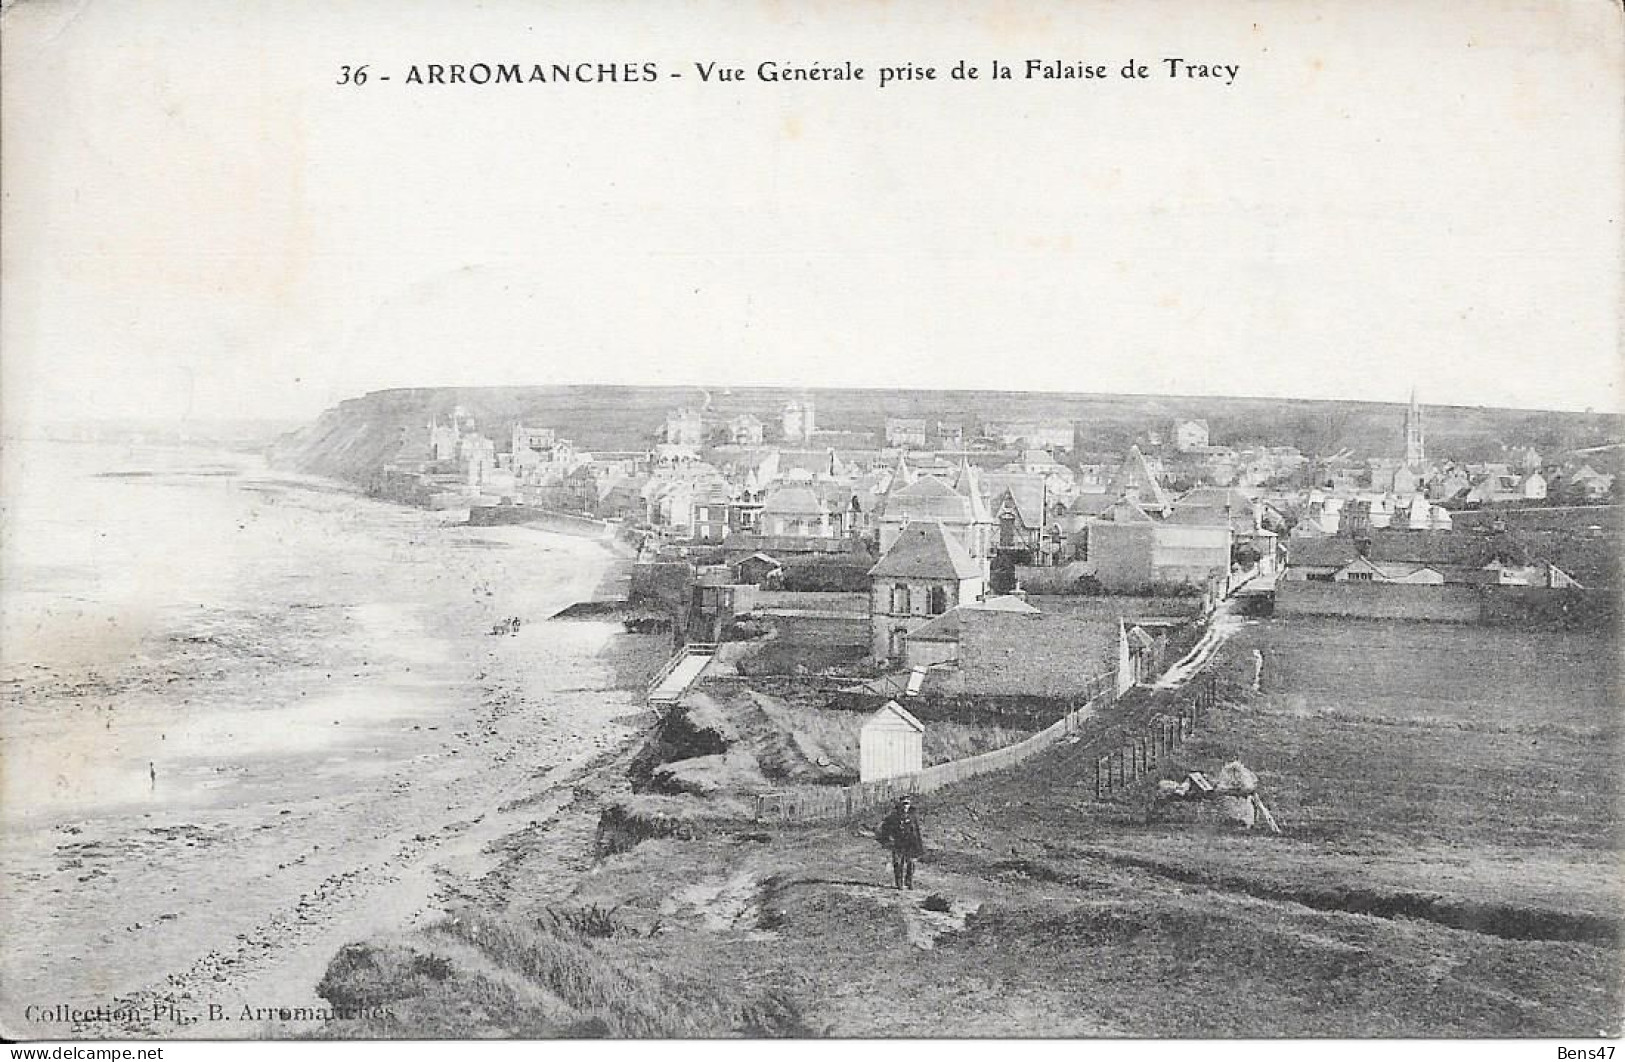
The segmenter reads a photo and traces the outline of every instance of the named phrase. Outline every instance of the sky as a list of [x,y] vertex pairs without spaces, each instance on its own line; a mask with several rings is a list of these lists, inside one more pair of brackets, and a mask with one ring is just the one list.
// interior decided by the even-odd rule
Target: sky
[[[5,10],[0,411],[9,424],[83,417],[306,417],[365,391],[406,386],[595,383],[979,388],[1404,400],[1412,387],[1429,403],[1620,410],[1625,179],[1625,39],[1617,4],[1338,0],[1263,3],[788,2],[444,3],[18,2]],[[654,84],[408,85],[413,64],[656,62]],[[863,64],[866,82],[767,84],[753,78],[758,62]],[[1026,59],[1106,65],[1105,80],[1026,80]],[[1166,77],[1165,57],[1240,68],[1233,81]],[[877,86],[881,65],[936,66],[939,80]],[[701,84],[694,63],[744,66],[745,82]],[[337,85],[342,66],[366,63],[367,85]],[[947,77],[959,59],[982,70],[977,82]],[[995,58],[1016,69],[1012,81],[987,80]],[[1148,66],[1145,80],[1118,76],[1131,59]]]

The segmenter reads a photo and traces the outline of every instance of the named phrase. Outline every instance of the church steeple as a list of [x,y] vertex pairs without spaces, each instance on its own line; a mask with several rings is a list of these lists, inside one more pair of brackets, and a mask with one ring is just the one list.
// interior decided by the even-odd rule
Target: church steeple
[[1405,465],[1414,469],[1420,469],[1425,461],[1425,437],[1422,410],[1417,400],[1414,386],[1411,393],[1405,421]]

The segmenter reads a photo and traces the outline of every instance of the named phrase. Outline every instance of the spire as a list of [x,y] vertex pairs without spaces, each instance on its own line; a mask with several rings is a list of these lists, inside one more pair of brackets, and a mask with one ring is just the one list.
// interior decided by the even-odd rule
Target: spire
[[895,489],[913,482],[915,477],[906,462],[906,454],[899,452],[897,464],[893,471],[892,479],[888,489]]
[[1419,471],[1425,463],[1425,437],[1422,410],[1417,400],[1414,385],[1411,391],[1405,421],[1405,440],[1404,461],[1406,466]]
[[979,484],[974,469],[970,464],[966,455],[961,455],[960,463],[955,475],[953,486],[959,492],[969,497],[979,491]]

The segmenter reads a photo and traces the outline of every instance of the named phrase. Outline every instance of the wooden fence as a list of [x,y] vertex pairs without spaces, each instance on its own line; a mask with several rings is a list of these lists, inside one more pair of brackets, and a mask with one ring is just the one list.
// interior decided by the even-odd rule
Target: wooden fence
[[1180,705],[1174,714],[1160,713],[1152,718],[1144,732],[1128,741],[1114,751],[1099,756],[1095,762],[1094,781],[1096,800],[1103,800],[1129,787],[1149,773],[1154,765],[1177,749],[1207,723],[1208,717],[1216,701],[1216,676],[1209,671],[1200,675],[1192,684],[1192,695],[1189,702]]
[[1093,677],[1071,708],[1059,721],[1022,741],[992,751],[928,767],[919,772],[875,782],[837,788],[812,788],[764,792],[755,796],[755,818],[785,821],[812,821],[850,818],[890,804],[902,795],[929,792],[951,784],[1012,767],[1080,732],[1083,724],[1098,708],[1115,700],[1115,672]]

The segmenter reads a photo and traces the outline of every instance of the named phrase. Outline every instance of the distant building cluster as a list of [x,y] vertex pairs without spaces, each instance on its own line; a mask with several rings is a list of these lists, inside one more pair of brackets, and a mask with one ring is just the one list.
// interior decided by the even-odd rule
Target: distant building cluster
[[381,473],[391,489],[440,507],[509,505],[617,523],[638,531],[648,551],[701,555],[730,566],[741,581],[870,592],[875,657],[902,660],[910,637],[934,638],[967,624],[940,618],[1016,594],[1035,569],[1050,569],[1049,585],[1093,587],[1104,593],[1191,593],[1255,577],[1414,583],[1473,580],[1561,585],[1570,575],[1527,558],[1478,558],[1469,575],[1434,542],[1449,541],[1457,514],[1518,504],[1593,503],[1612,497],[1613,476],[1597,471],[1600,456],[1574,452],[1553,463],[1529,447],[1506,450],[1500,462],[1462,462],[1430,452],[1424,411],[1413,394],[1390,455],[1305,455],[1290,446],[1230,447],[1217,442],[1207,420],[1186,418],[1147,427],[1125,452],[1090,449],[1088,425],[1062,420],[1009,421],[900,415],[834,429],[820,427],[814,395],[802,394],[779,408],[721,414],[710,409],[676,408],[649,430],[650,445],[624,451],[585,451],[550,427],[517,420],[488,435],[462,407],[431,420]]

